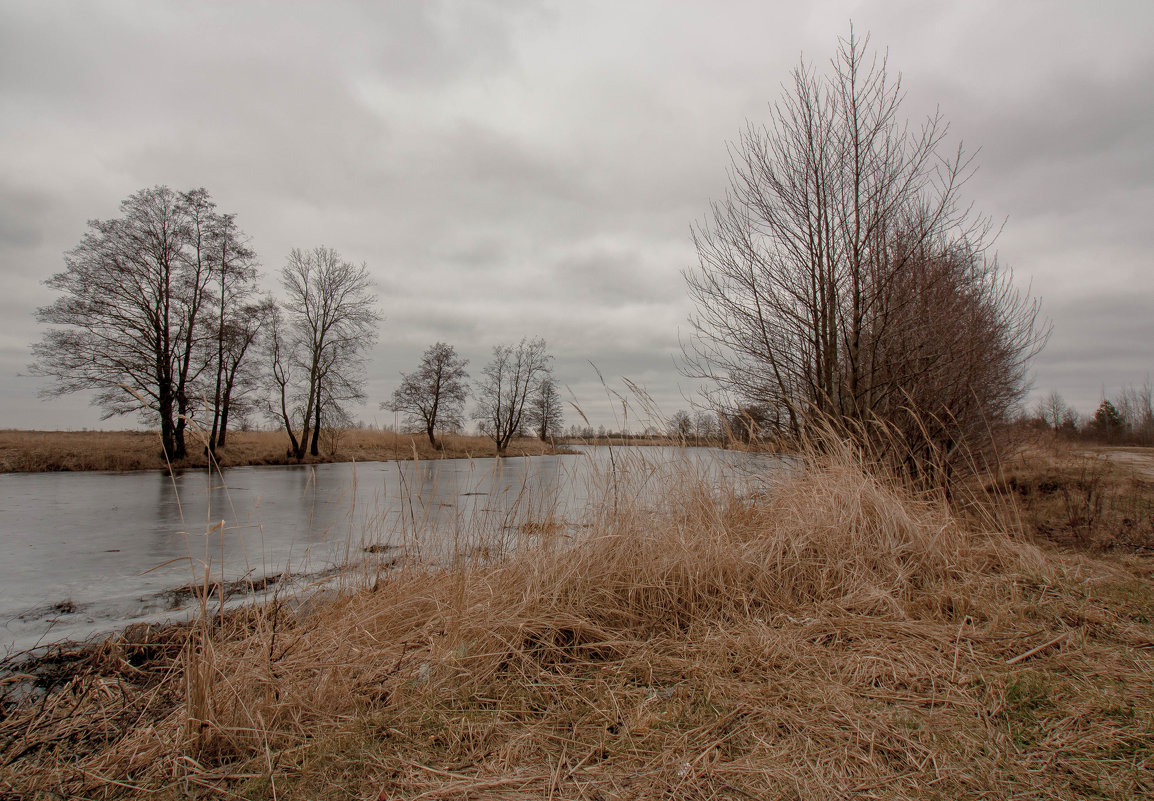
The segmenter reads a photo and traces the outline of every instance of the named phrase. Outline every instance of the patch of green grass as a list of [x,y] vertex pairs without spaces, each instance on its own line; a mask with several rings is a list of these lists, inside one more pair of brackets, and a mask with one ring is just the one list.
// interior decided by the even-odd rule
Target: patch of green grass
[[1055,708],[1055,688],[1050,678],[1041,672],[1026,671],[1014,676],[1006,685],[1000,711],[1000,716],[1007,726],[1015,742],[1022,747],[1031,747],[1041,739],[1042,723],[1046,713]]

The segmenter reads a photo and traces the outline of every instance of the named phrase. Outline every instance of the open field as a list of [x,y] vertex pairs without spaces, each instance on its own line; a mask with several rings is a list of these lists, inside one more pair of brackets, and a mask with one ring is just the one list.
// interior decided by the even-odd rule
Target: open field
[[[144,431],[25,431],[0,429],[0,472],[164,469],[165,465],[158,434]],[[447,434],[441,437],[442,451],[433,449],[424,435],[404,434],[368,429],[351,429],[322,434],[321,458],[306,457],[305,463],[344,461],[372,461],[393,459],[491,457],[496,453],[493,441],[485,437]],[[283,431],[240,431],[229,433],[227,447],[219,450],[217,456],[220,466],[293,464],[297,461],[287,455],[288,439]],[[550,446],[535,439],[513,440],[507,451],[508,456],[534,455],[553,452]],[[185,467],[207,466],[207,458],[195,432],[187,434],[189,457],[179,464]]]
[[1154,556],[1154,449],[1103,447],[1090,450],[1052,443],[1024,448],[1003,463],[1001,476],[988,482],[988,487],[1013,497],[1023,530],[1036,538],[1083,550],[1136,552]]
[[[178,627],[132,630],[88,653],[58,654],[10,686],[25,686],[24,701],[5,703],[0,721],[0,798],[226,797],[296,799],[546,799],[1139,798],[1154,795],[1154,560],[1140,541],[1107,541],[1107,523],[1090,539],[1063,535],[1073,509],[1027,487],[1079,477],[1064,456],[1032,452],[952,506],[889,481],[842,452],[809,457],[809,466],[752,495],[712,488],[687,469],[664,480],[662,503],[641,509],[628,482],[656,480],[643,461],[605,477],[605,500],[578,544],[543,539],[510,555],[474,556],[449,570],[431,570],[412,559],[386,574],[349,580],[342,594],[302,606],[287,600]],[[1119,471],[1101,483],[1136,489],[1119,497],[1151,499],[1150,486]],[[535,533],[558,532],[557,521],[542,519]]]

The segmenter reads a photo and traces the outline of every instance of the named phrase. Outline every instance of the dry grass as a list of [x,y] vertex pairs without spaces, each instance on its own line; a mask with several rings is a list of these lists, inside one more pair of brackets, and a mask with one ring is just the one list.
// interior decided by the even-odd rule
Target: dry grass
[[1040,540],[1055,542],[1064,546],[1099,552],[1113,550],[1154,553],[1154,478],[1151,474],[1154,450],[1137,448],[1076,450],[1064,443],[1036,443],[1019,451],[1004,464],[1000,475],[985,486],[989,493],[1013,496],[1021,515],[1021,521],[1026,531]]
[[[92,431],[76,432],[0,430],[0,472],[20,472],[163,469],[165,464],[157,433],[141,431]],[[493,441],[483,437],[447,434],[441,438],[442,450],[433,449],[424,436],[365,429],[349,429],[325,434],[322,438],[322,457],[309,457],[305,462],[365,461],[418,458],[443,458],[488,457],[496,455]],[[284,431],[240,431],[229,434],[228,445],[217,454],[221,466],[287,464],[297,463],[287,455],[288,439]],[[534,455],[553,452],[548,445],[535,439],[522,439],[513,442],[507,452],[509,456]],[[203,467],[208,462],[195,432],[186,435],[190,456],[180,465],[188,467]]]
[[[104,646],[48,694],[5,710],[0,726],[0,792],[13,798],[218,797],[298,799],[556,799],[1133,798],[1154,794],[1154,593],[1150,561],[1133,555],[1103,557],[1056,551],[957,517],[940,500],[918,496],[875,475],[845,452],[826,453],[764,494],[713,487],[689,469],[663,474],[640,459],[606,477],[605,494],[580,542],[565,545],[554,536],[494,560],[469,559],[446,571],[411,562],[322,603],[269,605],[161,633],[140,629]],[[637,481],[663,485],[656,504],[642,506]]]

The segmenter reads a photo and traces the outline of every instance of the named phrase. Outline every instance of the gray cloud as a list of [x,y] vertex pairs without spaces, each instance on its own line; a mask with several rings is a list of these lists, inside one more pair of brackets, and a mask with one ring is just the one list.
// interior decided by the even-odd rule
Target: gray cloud
[[689,309],[679,272],[695,260],[688,229],[726,189],[726,146],[747,119],[761,120],[802,52],[822,69],[852,16],[904,75],[908,112],[913,118],[940,105],[956,137],[981,148],[981,169],[967,189],[977,208],[1008,224],[997,246],[1003,260],[1044,299],[1056,328],[1050,347],[1036,362],[1037,387],[1058,389],[1080,407],[1094,403],[1102,384],[1142,379],[1149,370],[1151,283],[1148,209],[1154,207],[1154,112],[1144,99],[1154,75],[1148,44],[1153,14],[1144,3],[1116,3],[1103,12],[1074,4],[977,2],[948,7],[912,2],[670,4],[653,2],[486,2],[163,4],[150,2],[52,3],[13,0],[0,6],[0,374],[5,426],[96,425],[99,418],[82,397],[39,403],[36,380],[21,376],[37,331],[31,315],[52,296],[40,282],[62,268],[62,254],[78,242],[88,218],[114,216],[121,200],[144,185],[206,186],[223,209],[234,212],[262,259],[270,288],[290,248],[329,245],[373,270],[386,322],[371,360],[367,419],[433,340],[451,341],[480,371],[493,344],[544,335],[557,357],[558,377],[578,394],[591,418],[611,416],[613,406],[588,362],[596,364],[611,383],[625,375],[644,384],[667,412],[683,406],[695,387],[672,366]]

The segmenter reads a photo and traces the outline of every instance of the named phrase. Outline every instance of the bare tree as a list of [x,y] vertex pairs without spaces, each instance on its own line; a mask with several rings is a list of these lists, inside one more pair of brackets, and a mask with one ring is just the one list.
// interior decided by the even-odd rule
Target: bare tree
[[546,375],[539,383],[537,388],[530,398],[526,414],[528,426],[535,431],[538,438],[544,443],[559,432],[563,424],[563,404],[552,375]]
[[937,115],[914,129],[900,118],[901,85],[853,31],[841,44],[828,77],[820,78],[804,62],[794,71],[789,91],[772,109],[768,126],[749,125],[731,150],[731,189],[694,233],[700,263],[685,275],[696,310],[693,336],[685,347],[687,373],[716,380],[728,402],[718,406],[759,405],[782,434],[798,436],[817,418],[875,443],[901,443],[897,450],[921,450],[910,467],[921,471],[929,454],[953,453],[963,445],[973,446],[1020,398],[1025,388],[1025,364],[1045,340],[1036,304],[1016,292],[1008,274],[988,253],[989,221],[973,216],[958,194],[973,168],[964,150],[945,151],[948,125]]
[[453,347],[438,341],[426,350],[416,371],[402,375],[402,384],[395,390],[391,401],[381,403],[382,408],[408,415],[407,422],[413,425],[420,425],[425,432],[432,446],[437,447],[435,430],[462,427],[464,422],[464,406],[468,396],[467,371],[468,360],[460,358]]
[[213,353],[211,359],[215,369],[212,391],[212,419],[209,438],[210,450],[225,445],[230,406],[238,372],[267,315],[267,306],[249,302],[256,293],[257,266],[256,256],[236,224],[234,214],[215,215],[198,237],[203,237],[214,276]]
[[94,402],[105,410],[105,417],[139,411],[160,425],[163,452],[176,461],[186,456],[184,433],[188,419],[196,413],[194,385],[209,365],[203,355],[211,326],[206,314],[217,267],[211,257],[211,232],[222,219],[204,188],[182,193],[160,186],[138,191],[123,202],[119,219],[89,221],[89,230],[65,259],[66,269],[45,283],[63,295],[36,313],[40,322],[53,326],[33,348],[32,372],[55,379],[46,396],[95,389]]
[[[274,383],[279,395],[279,410],[275,411],[288,432],[293,456],[303,459],[306,448],[312,456],[319,455],[319,439],[323,423],[345,419],[343,404],[363,399],[363,364],[365,351],[375,342],[380,318],[366,265],[356,266],[343,260],[334,249],[319,247],[307,252],[294,248],[282,273],[282,284],[286,295],[282,314],[275,316],[270,332],[270,358]],[[293,429],[301,431],[299,441]]]
[[211,304],[211,288],[216,266],[212,258],[211,231],[218,226],[220,216],[206,189],[200,188],[182,194],[180,207],[187,227],[187,245],[180,254],[186,267],[178,276],[178,287],[184,310],[178,331],[175,393],[176,405],[175,438],[180,459],[185,454],[184,433],[187,423],[198,410],[196,400],[203,398],[203,392],[198,391],[200,379],[209,368],[210,362],[202,357],[204,345],[211,335],[208,315]]
[[272,381],[274,394],[268,405],[268,416],[283,426],[290,440],[289,454],[300,457],[308,443],[297,439],[295,421],[299,416],[294,413],[296,388],[302,383],[301,350],[303,344],[291,329],[280,306],[274,303],[268,321],[268,337],[267,341],[269,374]]
[[475,389],[476,406],[473,414],[483,433],[493,438],[499,454],[503,454],[513,437],[523,426],[526,403],[543,378],[547,376],[552,357],[547,354],[545,341],[539,337],[531,340],[523,339],[516,345],[501,345],[494,347],[492,360],[484,369]]
[[234,314],[229,314],[216,336],[218,345],[218,386],[214,414],[215,447],[225,447],[230,418],[244,419],[258,408],[253,396],[268,388],[263,383],[264,373],[248,355],[271,322],[275,301],[270,297],[245,304]]
[[1138,444],[1149,444],[1154,441],[1154,385],[1148,380],[1141,385],[1128,385],[1123,388],[1115,399],[1114,404],[1125,421],[1131,440]]
[[717,432],[717,418],[715,414],[709,411],[703,410],[697,410],[693,416],[693,431],[695,442],[699,445],[704,441],[708,442],[716,436]]
[[1058,390],[1053,390],[1040,400],[1037,407],[1037,416],[1057,433],[1065,417],[1067,406]]
[[684,410],[677,410],[670,419],[669,424],[670,435],[685,443],[693,433],[693,422],[692,417],[688,411]]

